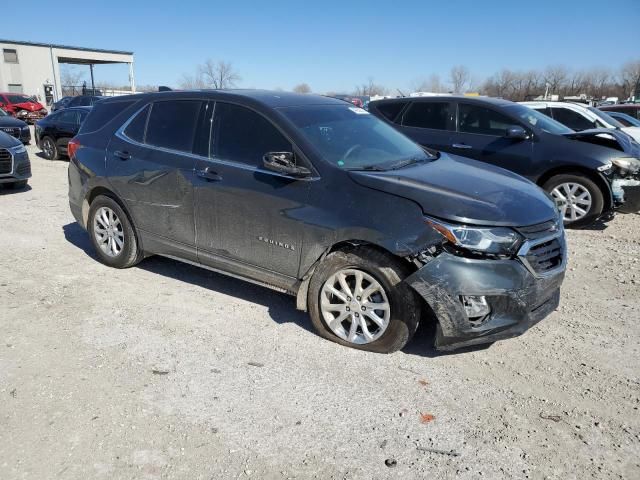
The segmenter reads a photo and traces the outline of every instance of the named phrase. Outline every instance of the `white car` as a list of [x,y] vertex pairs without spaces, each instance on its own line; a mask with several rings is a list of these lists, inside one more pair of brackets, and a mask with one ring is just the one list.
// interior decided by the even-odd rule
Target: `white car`
[[521,104],[538,111],[552,118],[570,128],[576,131],[598,128],[620,129],[629,135],[638,142],[640,142],[640,127],[628,127],[613,118],[605,112],[595,108],[574,103],[564,102],[542,101],[534,101],[530,102],[520,102]]

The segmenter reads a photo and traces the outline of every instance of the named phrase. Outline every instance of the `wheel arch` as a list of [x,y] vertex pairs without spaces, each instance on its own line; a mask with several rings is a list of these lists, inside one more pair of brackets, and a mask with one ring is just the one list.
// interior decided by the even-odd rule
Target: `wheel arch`
[[142,248],[141,239],[133,221],[131,214],[126,205],[114,191],[102,185],[98,185],[88,191],[83,202],[82,209],[82,220],[86,229],[88,225],[88,217],[90,208],[95,198],[102,195],[110,198],[116,202],[123,210],[127,216],[132,228],[138,244]]
[[312,264],[302,276],[296,295],[296,306],[298,310],[308,311],[307,299],[309,283],[317,267],[324,259],[328,254],[338,251],[347,251],[361,247],[365,247],[370,248],[391,256],[402,261],[405,261],[412,272],[418,269],[416,266],[405,258],[394,253],[380,245],[366,240],[354,239],[345,239],[336,242],[327,247],[317,259]]
[[614,207],[611,187],[603,175],[590,169],[578,166],[564,166],[552,169],[544,173],[536,182],[538,186],[542,188],[545,183],[554,176],[562,174],[572,174],[583,175],[590,179],[599,187],[602,192],[605,203],[603,211],[609,211]]

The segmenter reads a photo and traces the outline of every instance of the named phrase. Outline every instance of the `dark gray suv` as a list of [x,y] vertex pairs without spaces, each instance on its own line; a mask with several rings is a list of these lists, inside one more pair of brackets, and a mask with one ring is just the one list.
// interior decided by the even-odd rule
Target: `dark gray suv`
[[20,140],[0,131],[0,185],[10,188],[18,189],[26,186],[31,175],[31,166],[29,157],[26,148]]
[[553,202],[536,186],[518,175],[457,156],[427,151],[366,111],[338,100],[319,96],[248,90],[163,92],[110,99],[97,104],[69,146],[69,196],[71,212],[88,233],[101,262],[117,268],[131,267],[148,255],[162,255],[254,282],[296,296],[298,309],[308,310],[319,335],[344,345],[379,352],[392,352],[403,347],[416,331],[420,319],[437,321],[436,347],[444,349],[494,341],[522,333],[557,307],[566,261],[564,230]]

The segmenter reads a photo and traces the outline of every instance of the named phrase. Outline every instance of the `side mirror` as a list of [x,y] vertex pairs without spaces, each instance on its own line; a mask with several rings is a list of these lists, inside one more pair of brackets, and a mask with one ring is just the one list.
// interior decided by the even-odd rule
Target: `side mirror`
[[311,176],[311,171],[305,167],[296,165],[295,160],[295,155],[291,152],[268,152],[263,157],[263,164],[267,169],[286,175],[298,178],[306,178]]
[[528,138],[528,135],[525,129],[519,126],[512,126],[507,128],[506,132],[505,137],[516,140],[524,140]]

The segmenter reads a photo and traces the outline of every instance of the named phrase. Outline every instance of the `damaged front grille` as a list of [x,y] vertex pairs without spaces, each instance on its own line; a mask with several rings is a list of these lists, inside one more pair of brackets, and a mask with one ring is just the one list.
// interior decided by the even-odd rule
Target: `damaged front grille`
[[562,265],[563,257],[562,245],[557,237],[536,245],[530,248],[527,254],[523,256],[534,271],[539,274],[544,274],[557,268]]
[[562,231],[562,227],[558,220],[552,220],[544,223],[526,227],[517,228],[519,232],[524,235],[527,239],[519,251],[518,256],[525,266],[536,276],[545,276],[550,275],[564,268],[566,260],[566,249]]
[[8,174],[12,172],[12,156],[10,152],[6,149],[0,149],[0,174]]

